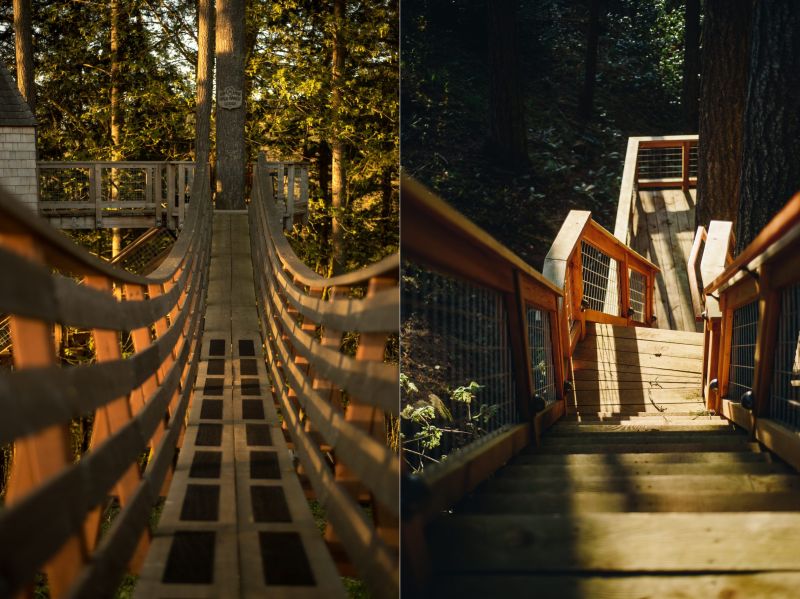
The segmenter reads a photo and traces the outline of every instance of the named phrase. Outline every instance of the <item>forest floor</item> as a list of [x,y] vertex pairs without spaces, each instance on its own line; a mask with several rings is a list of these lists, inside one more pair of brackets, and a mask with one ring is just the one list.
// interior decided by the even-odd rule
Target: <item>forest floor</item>
[[[558,18],[542,20],[542,12],[521,15],[521,28],[535,29],[535,39],[522,38],[527,49],[520,56],[530,167],[515,171],[495,162],[487,149],[489,86],[487,39],[478,15],[462,15],[462,19],[436,23],[434,14],[426,23],[418,19],[406,25],[402,69],[401,163],[405,172],[417,178],[539,270],[546,254],[569,209],[591,210],[594,219],[607,228],[613,227],[628,136],[684,133],[674,83],[670,89],[661,59],[665,49],[643,33],[622,42],[602,38],[593,115],[588,122],[577,118],[577,99],[583,78],[583,37],[574,20],[582,18],[580,13],[560,13]],[[624,23],[608,33],[619,35]]]

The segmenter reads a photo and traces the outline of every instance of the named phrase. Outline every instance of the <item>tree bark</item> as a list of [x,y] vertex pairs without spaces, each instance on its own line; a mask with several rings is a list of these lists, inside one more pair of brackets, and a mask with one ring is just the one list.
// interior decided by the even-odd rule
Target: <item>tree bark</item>
[[346,0],[334,0],[333,7],[333,18],[334,32],[332,62],[331,99],[333,138],[330,144],[332,157],[331,166],[332,182],[331,187],[332,225],[331,229],[332,269],[332,274],[339,274],[343,271],[345,259],[343,232],[341,221],[347,203],[346,190],[346,170],[344,162],[344,142],[342,138],[341,125],[342,86],[344,85],[345,43],[343,28],[346,5]]
[[196,74],[196,126],[195,157],[198,169],[202,165],[208,163],[210,143],[210,124],[212,100],[212,87],[214,67],[214,0],[198,0],[197,11],[198,47]]
[[737,253],[748,245],[800,187],[800,91],[800,3],[795,0],[775,0],[755,3],[749,69],[749,80],[744,114],[743,149],[739,216],[737,228]]
[[245,153],[244,132],[245,114],[244,81],[245,27],[245,0],[217,0],[216,21],[216,82],[217,92],[216,115],[216,158],[217,162],[216,175],[216,206],[220,209],[244,209]]
[[698,225],[707,225],[711,219],[735,221],[739,202],[739,184],[742,149],[742,122],[747,86],[752,0],[706,0],[702,32],[703,44],[703,58],[701,66],[699,120],[698,173],[696,220]]
[[596,80],[598,47],[600,27],[600,10],[601,0],[589,0],[589,19],[586,32],[586,50],[584,67],[584,81],[578,104],[578,113],[581,120],[588,121],[592,116],[594,100],[594,92]]
[[31,112],[35,114],[36,98],[34,78],[33,50],[32,45],[31,0],[13,0],[14,26],[15,45],[17,76],[17,82],[20,93],[29,105]]
[[683,76],[682,103],[685,123],[689,131],[696,131],[698,126],[700,57],[700,0],[686,0],[685,6],[684,53]]
[[[111,153],[112,161],[119,161],[123,159],[121,145],[120,83],[119,29],[120,19],[120,9],[119,0],[111,0],[110,5],[110,58],[111,62],[110,73],[110,133],[112,144]],[[121,234],[120,229],[115,227],[112,231],[112,258],[116,257],[121,250]],[[117,200],[118,196],[119,174],[115,168],[111,170],[111,201]]]
[[489,55],[490,73],[489,150],[496,159],[515,170],[522,168],[529,163],[522,94],[520,86],[516,24],[517,0],[492,0],[488,5]]

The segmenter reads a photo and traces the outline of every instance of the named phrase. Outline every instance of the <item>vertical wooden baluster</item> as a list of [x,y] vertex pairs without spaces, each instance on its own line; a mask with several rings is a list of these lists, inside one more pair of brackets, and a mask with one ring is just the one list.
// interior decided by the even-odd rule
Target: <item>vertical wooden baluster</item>
[[532,370],[530,347],[528,336],[526,305],[523,296],[522,282],[520,272],[514,268],[513,275],[515,289],[514,293],[503,294],[508,323],[513,368],[517,392],[517,403],[520,416],[524,421],[528,421],[535,416],[530,409],[529,402],[535,392]]
[[[68,467],[72,461],[69,428],[68,423],[49,427],[39,432],[15,441],[10,475],[7,485],[6,506],[12,506],[49,479]],[[12,315],[9,324],[13,348],[13,360],[16,369],[46,367],[57,363],[53,350],[52,325],[41,321]],[[88,559],[88,549],[86,540],[81,533],[69,538],[44,567],[51,597],[63,596]],[[0,239],[6,248],[40,264],[44,262],[42,255],[31,236],[1,235]],[[29,589],[21,595],[33,595]]]
[[178,201],[178,225],[179,229],[183,227],[185,216],[186,185],[186,164],[180,164],[177,171],[178,179],[177,183]]
[[617,261],[618,272],[619,271],[618,281],[620,292],[620,300],[621,316],[626,319],[628,327],[632,325],[633,320],[629,317],[630,299],[630,285],[628,259],[628,254],[626,250],[622,261]]
[[656,273],[652,270],[647,274],[646,285],[645,312],[645,326],[652,327],[658,324],[653,321],[655,294],[654,295],[655,287],[655,281]]
[[576,302],[573,307],[573,314],[576,315],[580,323],[580,339],[583,340],[586,334],[586,315],[581,305],[584,293],[583,286],[582,258],[581,249],[582,243],[580,239],[577,243],[573,256],[571,260],[573,264],[573,285],[574,295]]
[[[727,295],[721,294],[719,303],[719,307],[721,312],[721,331],[720,352],[719,369],[717,374],[718,382],[718,394],[719,398],[727,397],[728,389],[732,333],[733,310],[728,309],[727,304]],[[721,400],[719,404],[721,407]]]
[[289,164],[287,168],[287,185],[286,208],[287,222],[286,226],[287,230],[292,230],[294,223],[295,201],[295,164]]
[[[129,396],[122,396],[96,410],[90,445],[91,449],[97,447],[131,420],[133,415]],[[92,333],[95,345],[95,355],[98,363],[120,360],[122,356],[118,331],[93,328]],[[119,499],[120,505],[124,507],[135,492],[141,480],[138,464],[133,462],[115,485],[115,491]],[[131,560],[130,567],[132,572],[137,573],[142,565],[149,546],[149,529],[144,530]],[[87,540],[92,548],[98,539],[102,506],[91,510],[87,523]],[[86,276],[84,282],[85,286],[112,293],[112,283],[107,277],[99,275]]]
[[95,225],[98,229],[103,227],[103,221],[102,172],[102,168],[99,164],[95,164],[90,170],[90,187],[94,192],[93,199],[95,203]]
[[171,229],[177,229],[176,223],[174,218],[175,212],[176,182],[176,168],[175,164],[169,163],[167,165],[167,200],[166,204],[168,228]]

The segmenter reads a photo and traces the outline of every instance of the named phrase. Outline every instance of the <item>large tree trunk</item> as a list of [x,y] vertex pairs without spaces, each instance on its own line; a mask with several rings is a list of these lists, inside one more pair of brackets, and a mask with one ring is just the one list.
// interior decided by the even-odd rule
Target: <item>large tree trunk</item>
[[752,0],[706,0],[702,32],[703,42],[703,58],[701,67],[698,162],[698,181],[696,211],[697,225],[707,225],[711,219],[735,221],[739,202],[739,184],[742,149],[742,123],[747,85],[747,74],[752,6]]
[[[123,154],[121,146],[120,82],[119,30],[120,20],[120,0],[111,0],[110,5],[110,58],[111,62],[110,73],[110,132],[112,144],[111,158],[113,162],[123,160]],[[119,228],[112,228],[112,258],[117,256],[121,250],[121,233]],[[111,200],[118,200],[119,173],[115,168],[111,170]]]
[[244,131],[245,116],[244,95],[245,13],[245,0],[217,0],[216,37],[216,82],[217,92],[216,115],[216,158],[217,162],[216,175],[216,207],[220,209],[244,209],[245,154]]
[[492,0],[488,5],[489,55],[490,76],[489,148],[493,156],[513,169],[518,169],[528,164],[526,132],[518,62],[516,23],[517,0]]
[[796,0],[772,0],[768,2],[756,2],[753,20],[748,89],[744,114],[743,151],[739,216],[737,230],[737,252],[746,247],[772,218],[800,188],[800,77],[800,3]]
[[35,90],[32,39],[31,10],[31,0],[13,0],[15,47],[16,56],[17,82],[19,90],[31,109],[31,112],[35,113],[36,97]]
[[333,7],[334,33],[332,63],[331,98],[331,105],[333,124],[333,138],[330,144],[332,157],[331,165],[332,181],[331,187],[332,209],[333,214],[331,235],[332,255],[332,274],[340,274],[343,270],[345,261],[343,231],[341,224],[341,218],[347,204],[346,191],[346,171],[344,161],[344,142],[342,138],[340,122],[341,117],[340,112],[342,100],[342,87],[344,83],[345,48],[344,29],[345,0],[334,0]]
[[195,157],[198,169],[209,161],[210,133],[210,123],[212,99],[212,88],[214,59],[214,0],[198,0],[197,13],[198,47],[196,75],[196,126]]
[[584,69],[584,81],[578,104],[578,112],[581,119],[588,121],[591,117],[593,110],[597,65],[598,46],[600,27],[600,10],[601,0],[589,0],[589,19],[586,32],[586,47]]
[[685,11],[683,82],[682,99],[684,118],[687,128],[691,131],[697,130],[698,124],[698,117],[700,58],[699,46],[700,42],[700,0],[686,0]]

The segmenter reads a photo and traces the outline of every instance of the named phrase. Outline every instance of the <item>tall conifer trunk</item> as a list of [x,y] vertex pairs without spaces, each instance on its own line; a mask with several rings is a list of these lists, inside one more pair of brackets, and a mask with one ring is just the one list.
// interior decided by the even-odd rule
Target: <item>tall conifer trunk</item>
[[341,109],[345,59],[345,43],[343,31],[346,0],[334,0],[333,7],[334,31],[332,63],[331,98],[333,137],[330,144],[332,157],[331,165],[332,181],[331,187],[332,209],[333,213],[331,234],[332,256],[332,270],[334,274],[342,273],[344,265],[344,249],[343,230],[341,226],[341,219],[347,203],[346,192],[346,173],[344,161],[344,144],[341,131]]
[[196,126],[195,157],[198,169],[209,161],[210,134],[210,123],[212,100],[212,87],[214,67],[214,0],[198,0],[197,15],[198,49],[196,75]]
[[[110,57],[111,61],[110,76],[110,132],[112,144],[111,161],[119,161],[123,159],[121,145],[120,83],[119,29],[120,21],[120,0],[110,0]],[[121,234],[119,228],[112,228],[112,258],[117,256],[121,249]],[[119,174],[115,168],[111,170],[111,200],[117,200],[118,196]]]
[[21,94],[28,104],[32,112],[35,113],[36,97],[34,79],[31,14],[31,0],[13,0],[14,26],[15,45],[17,76],[17,83]]
[[216,115],[216,207],[220,209],[244,209],[245,153],[244,133],[245,113],[244,77],[245,35],[245,0],[217,0],[216,17],[216,84],[217,92]]
[[698,114],[700,58],[699,46],[700,42],[700,0],[686,0],[685,7],[684,50],[683,78],[682,101],[685,123],[688,130],[692,132],[697,130],[698,124]]

